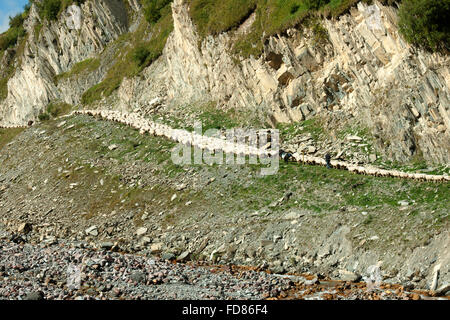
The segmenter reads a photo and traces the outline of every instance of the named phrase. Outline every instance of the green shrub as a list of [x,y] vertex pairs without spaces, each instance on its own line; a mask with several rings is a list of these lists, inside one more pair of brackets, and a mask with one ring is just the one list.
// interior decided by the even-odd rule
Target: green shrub
[[47,121],[51,119],[51,118],[55,118],[66,114],[70,112],[73,107],[73,106],[64,102],[61,101],[57,102],[53,102],[48,105],[45,111],[41,112],[38,116],[39,121]]
[[54,118],[64,115],[69,113],[73,107],[71,105],[64,102],[52,102],[47,107],[47,112],[45,113]]
[[133,55],[133,59],[138,66],[143,66],[147,59],[151,54],[151,53],[149,49],[143,45],[141,45],[134,50]]
[[24,36],[25,35],[25,31],[23,27],[18,27],[20,28],[11,28],[0,36],[0,51],[2,51],[15,46],[17,43],[19,38]]
[[322,45],[326,43],[328,41],[329,37],[327,29],[323,26],[319,20],[318,20],[311,22],[310,27],[312,28],[313,36],[313,43],[316,45]]
[[24,18],[22,14],[23,13],[20,13],[13,17],[10,17],[9,20],[9,24],[10,28],[19,28],[23,26]]
[[21,13],[9,18],[9,24],[10,28],[4,33],[0,35],[0,51],[3,51],[9,48],[14,47],[17,43],[19,38],[25,36],[26,32],[23,26],[24,19],[26,18],[26,13]]
[[423,48],[434,51],[444,49],[449,51],[450,39],[450,26],[449,22],[450,16],[450,0],[403,0],[399,10],[399,30],[408,42]]
[[309,9],[313,9],[316,10],[324,6],[329,3],[330,3],[331,0],[305,0],[305,2]]
[[45,121],[50,120],[50,115],[47,113],[42,112],[42,114],[41,112],[38,116],[38,119],[41,121]]
[[300,8],[301,7],[297,4],[295,4],[291,6],[290,14],[295,14]]
[[149,23],[154,24],[160,20],[163,15],[162,10],[169,5],[172,1],[173,0],[144,0],[143,3],[144,11],[144,15],[146,19]]
[[55,20],[57,18],[62,6],[61,0],[45,0],[41,3],[40,7],[41,11],[41,15],[46,19],[50,21]]

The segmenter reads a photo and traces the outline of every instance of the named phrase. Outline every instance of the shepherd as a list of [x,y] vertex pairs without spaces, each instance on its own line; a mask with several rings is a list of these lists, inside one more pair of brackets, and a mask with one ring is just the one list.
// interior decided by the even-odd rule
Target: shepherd
[[286,162],[287,162],[294,157],[293,156],[291,153],[290,153],[280,149],[279,152],[279,156]]
[[331,166],[331,156],[328,152],[325,156],[326,166],[329,169],[333,168]]

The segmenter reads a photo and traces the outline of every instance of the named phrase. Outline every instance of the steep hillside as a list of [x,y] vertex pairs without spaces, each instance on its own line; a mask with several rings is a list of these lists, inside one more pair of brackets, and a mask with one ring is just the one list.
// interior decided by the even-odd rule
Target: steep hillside
[[[156,255],[163,260],[226,265],[230,264],[227,279],[234,287],[233,269],[238,265],[279,273],[309,274],[312,282],[342,280],[355,284],[373,268],[381,270],[381,279],[388,284],[430,290],[436,295],[446,295],[450,278],[449,216],[450,198],[450,74],[447,36],[450,32],[437,28],[432,37],[427,33],[407,34],[416,27],[398,3],[439,3],[435,0],[374,1],[342,0],[171,0],[33,0],[23,13],[11,19],[11,28],[0,36],[0,249],[24,243],[23,259],[46,255],[40,248],[62,244],[82,249],[80,254],[94,255],[90,249],[110,250],[142,257]],[[228,128],[279,129],[282,150],[292,153],[292,161],[280,161],[277,174],[262,176],[259,165],[177,165],[171,160],[174,138],[154,126],[183,136],[176,141],[186,141],[198,120],[205,129],[219,129],[218,136],[192,143],[194,150],[221,150],[229,147],[220,138]],[[146,121],[138,130],[98,115],[98,110],[114,110]],[[23,290],[14,293],[10,281],[0,291],[23,297]],[[209,281],[198,283],[196,297],[203,296]],[[139,288],[127,288],[125,296],[139,296]],[[229,153],[248,155],[242,145]],[[262,151],[279,153],[268,143]],[[213,296],[230,298],[233,294],[216,292]],[[167,272],[168,265],[158,259],[158,266]],[[251,297],[263,297],[263,291],[252,291]],[[379,176],[383,168],[397,174]],[[329,169],[324,165],[327,153],[331,155]],[[111,253],[112,259],[121,260],[120,255]],[[174,268],[184,275],[184,266]],[[423,16],[435,13],[430,9]]]
[[[79,108],[90,105],[123,110],[139,110],[148,114],[183,114],[194,106],[214,102],[218,110],[232,110],[246,120],[243,125],[265,126],[291,122],[298,123],[312,118],[324,128],[324,134],[312,149],[321,154],[328,152],[361,162],[380,159],[388,161],[449,164],[449,80],[448,55],[428,52],[408,45],[398,33],[396,8],[384,5],[377,1],[370,5],[363,1],[332,1],[320,8],[319,13],[327,19],[311,14],[311,9],[293,4],[286,13],[271,2],[248,1],[244,7],[235,7],[227,2],[211,11],[206,9],[214,2],[183,1],[163,2],[154,9],[142,8],[139,1],[97,1],[82,2],[83,23],[80,30],[68,30],[64,10],[51,22],[40,16],[36,4],[32,5],[24,24],[27,36],[19,44],[23,47],[17,55],[16,67],[8,81],[7,97],[0,105],[1,124],[6,125],[22,125],[39,116],[51,102],[64,102]],[[366,132],[370,148],[359,153],[343,149],[343,135]],[[295,152],[300,146],[295,141],[285,146]],[[223,20],[214,18],[223,11]],[[265,11],[271,19],[262,18]],[[255,40],[263,36],[264,41]]]
[[170,152],[175,143],[162,138],[139,134],[137,130],[111,122],[99,121],[84,115],[47,122],[24,131],[0,150],[0,221],[8,231],[15,233],[24,222],[33,227],[26,237],[30,243],[54,244],[65,239],[77,245],[100,249],[110,243],[122,251],[173,257],[182,256],[181,260],[203,261],[257,266],[277,272],[320,273],[340,280],[347,272],[366,275],[368,266],[380,264],[384,280],[390,283],[401,283],[410,287],[430,289],[435,274],[434,267],[440,265],[439,287],[449,282],[449,222],[450,184],[354,175],[350,172],[294,163],[281,164],[277,175],[262,176],[259,165],[194,165],[178,166],[171,163]]

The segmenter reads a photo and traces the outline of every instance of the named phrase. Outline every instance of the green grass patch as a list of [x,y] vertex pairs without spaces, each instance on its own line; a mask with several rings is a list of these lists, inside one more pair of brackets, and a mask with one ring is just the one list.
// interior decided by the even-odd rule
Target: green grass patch
[[311,25],[308,18],[321,15],[336,16],[346,12],[358,0],[237,0],[226,0],[219,2],[211,0],[189,0],[190,14],[202,39],[208,35],[214,35],[235,29],[240,26],[251,13],[255,12],[256,16],[249,33],[241,36],[234,45],[233,51],[243,57],[258,56],[262,53],[264,41],[270,36],[283,33],[287,29],[308,22],[304,25],[313,28],[315,36],[315,43],[320,46],[328,37],[325,29],[318,23]]
[[[8,92],[7,83],[14,75],[18,67],[20,67],[22,62],[21,58],[24,51],[27,39],[27,35],[25,33],[25,37],[21,38],[19,42],[16,46],[12,52],[12,55],[8,64],[0,67],[0,75],[1,73],[0,82],[0,100],[6,99]],[[0,58],[3,58],[3,54],[9,54],[8,52],[0,50]]]
[[242,0],[226,1],[204,0],[189,0],[191,17],[197,26],[198,32],[202,38],[210,34],[215,35],[238,27],[256,8],[257,0]]
[[279,123],[276,128],[280,131],[280,138],[283,142],[283,140],[289,140],[298,135],[303,134],[310,133],[312,138],[316,141],[320,139],[325,132],[325,130],[321,122],[318,118],[312,118],[301,122],[285,124]]
[[194,125],[196,121],[201,122],[203,132],[209,129],[228,129],[237,127],[240,128],[246,128],[250,127],[259,129],[268,126],[265,122],[266,116],[265,114],[256,112],[249,109],[247,110],[239,109],[230,109],[224,110],[219,108],[216,102],[212,101],[200,102],[189,105],[181,106],[176,110],[167,114],[157,114],[151,115],[153,121],[166,124],[174,128],[183,129],[190,131],[194,131]]
[[40,34],[43,27],[43,24],[38,22],[37,21],[34,27],[34,37],[36,41],[39,39]]
[[[161,10],[162,15],[156,23],[150,24],[146,21],[142,21],[138,29],[133,33],[128,33],[121,36],[112,44],[118,47],[114,65],[108,71],[103,81],[95,85],[86,91],[83,95],[81,101],[84,105],[88,105],[110,95],[119,88],[124,78],[138,75],[144,68],[148,66],[161,55],[168,37],[173,29],[173,22],[171,14],[170,5],[168,5]],[[148,41],[143,40],[148,33],[152,33],[151,39]]]
[[[14,75],[15,71],[15,68],[13,63],[10,64],[6,66],[4,66],[2,71],[3,75],[0,79],[0,100],[2,100],[6,98],[8,93],[8,89],[7,84],[10,78]],[[3,54],[8,54],[5,52],[0,52],[0,58],[2,58]]]
[[1,149],[10,142],[19,134],[25,130],[24,128],[0,128],[0,149]]
[[450,11],[450,1],[446,0],[403,0],[400,6],[399,13],[399,30],[408,42],[431,51],[442,51],[448,53],[450,49],[450,26],[448,22]]
[[100,67],[100,60],[97,58],[90,58],[75,64],[70,71],[60,74],[56,76],[56,80],[58,81],[62,79],[66,79],[81,75],[82,74],[92,72],[96,70]]
[[72,109],[73,111],[73,106],[64,102],[60,101],[58,102],[53,102],[49,104],[44,112],[42,112],[38,115],[38,119],[41,121],[47,121],[53,118],[56,118],[63,115],[68,114]]

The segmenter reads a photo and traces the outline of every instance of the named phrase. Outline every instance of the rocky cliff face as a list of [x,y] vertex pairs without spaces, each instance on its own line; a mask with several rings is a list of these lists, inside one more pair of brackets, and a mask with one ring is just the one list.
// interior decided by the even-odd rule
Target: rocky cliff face
[[[397,32],[395,8],[383,6],[375,0],[373,5],[359,4],[337,20],[326,20],[322,22],[329,36],[322,40],[310,29],[289,29],[284,36],[271,37],[266,41],[263,57],[237,60],[231,52],[232,43],[240,33],[246,32],[254,20],[253,14],[238,30],[205,39],[200,43],[194,25],[190,19],[188,6],[181,0],[175,0],[172,5],[174,29],[167,42],[162,56],[138,77],[123,80],[121,88],[98,104],[122,110],[147,110],[156,97],[169,109],[209,100],[217,101],[219,107],[245,110],[269,119],[271,123],[299,121],[313,117],[321,117],[331,126],[358,123],[370,129],[379,152],[391,160],[406,161],[419,154],[431,162],[448,163],[450,159],[450,80],[448,56],[427,53],[413,48],[404,42]],[[50,100],[60,99],[73,104],[79,104],[81,93],[101,80],[107,70],[103,67],[75,83],[68,81],[54,85],[53,76],[69,70],[75,63],[90,57],[96,57],[110,42],[129,30],[130,23],[125,12],[125,1],[87,1],[83,6],[84,22],[80,32],[69,31],[61,20],[44,27],[39,41],[33,38],[33,26],[40,19],[34,11],[27,20],[29,36],[21,67],[8,84],[8,98],[0,104],[2,124],[22,124],[35,117]],[[139,4],[135,1],[126,2],[128,10],[139,11]]]
[[[29,119],[35,119],[39,113],[52,101],[59,99],[73,102],[77,92],[64,90],[64,86],[56,87],[55,76],[68,71],[75,64],[88,58],[95,57],[104,50],[107,44],[128,30],[128,22],[125,4],[120,0],[95,0],[84,3],[81,7],[83,15],[83,22],[80,30],[71,30],[65,22],[66,16],[61,16],[58,21],[44,23],[38,13],[36,5],[32,5],[29,17],[24,24],[28,34],[23,54],[19,58],[21,62],[14,75],[8,82],[8,95],[5,101],[0,103],[0,117],[2,125],[18,125],[26,123]],[[89,88],[101,80],[101,75],[94,76],[92,80],[85,79]],[[42,30],[36,27],[43,24]],[[83,90],[82,83],[78,89]]]

